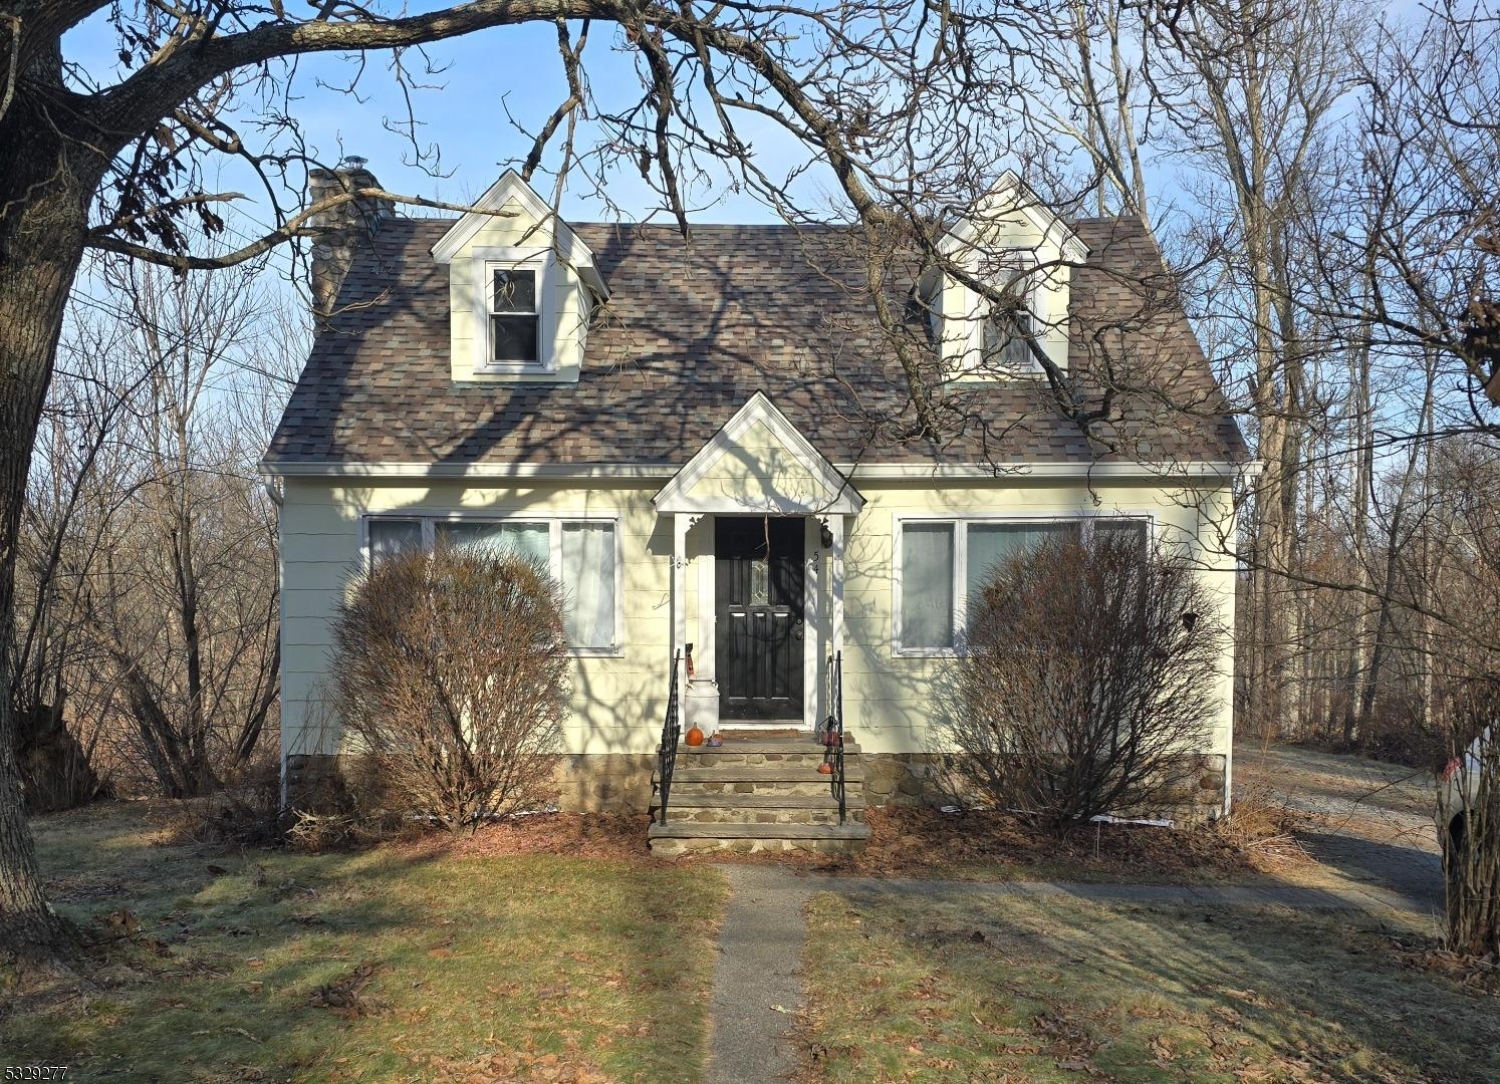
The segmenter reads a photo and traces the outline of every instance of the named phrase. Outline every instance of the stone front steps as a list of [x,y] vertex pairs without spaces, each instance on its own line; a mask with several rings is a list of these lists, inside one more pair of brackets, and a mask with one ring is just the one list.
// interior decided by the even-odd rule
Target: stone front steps
[[823,750],[808,740],[781,742],[732,740],[721,747],[679,747],[664,825],[653,823],[647,833],[652,852],[667,855],[714,850],[852,852],[862,850],[871,830],[864,822],[863,769],[857,745],[845,746],[846,820],[841,825],[830,777],[816,772],[824,757]]

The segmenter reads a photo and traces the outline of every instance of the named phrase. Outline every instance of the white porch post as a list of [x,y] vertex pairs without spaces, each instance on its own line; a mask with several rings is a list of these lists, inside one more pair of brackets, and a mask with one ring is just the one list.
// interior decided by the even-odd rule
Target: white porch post
[[844,635],[844,570],[845,516],[833,513],[827,519],[832,538],[830,550],[830,582],[829,586],[831,603],[830,625],[832,653],[836,656],[842,651]]
[[670,652],[674,658],[679,650],[685,650],[687,642],[686,588],[687,584],[686,573],[687,560],[686,551],[686,536],[690,526],[691,517],[683,513],[675,513],[673,519],[673,544],[671,562],[671,635]]
[[698,639],[695,645],[695,668],[699,678],[706,681],[716,680],[716,594],[715,555],[711,544],[714,537],[714,517],[705,515],[701,520],[701,529],[707,536],[699,545],[698,606]]

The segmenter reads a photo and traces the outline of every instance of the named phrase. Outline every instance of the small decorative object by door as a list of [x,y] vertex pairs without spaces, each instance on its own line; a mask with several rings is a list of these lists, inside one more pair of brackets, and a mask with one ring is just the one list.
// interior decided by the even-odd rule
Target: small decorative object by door
[[834,729],[834,719],[831,715],[824,723],[821,729],[821,739],[823,745],[831,747],[842,744],[842,738]]
[[702,730],[696,726],[687,731],[684,739],[686,744],[691,747],[695,747],[700,746],[704,743],[705,737]]
[[819,765],[817,770],[819,774],[826,775],[831,775],[833,772],[833,768],[831,763],[825,761]]

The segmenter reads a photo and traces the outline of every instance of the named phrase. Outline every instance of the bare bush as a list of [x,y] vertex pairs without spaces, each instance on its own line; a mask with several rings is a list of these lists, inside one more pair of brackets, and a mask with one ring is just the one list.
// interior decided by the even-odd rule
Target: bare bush
[[[564,674],[566,659],[559,589],[540,566],[518,556],[442,546],[433,554],[413,552],[385,559],[366,576],[336,621],[336,702],[346,730],[359,741],[368,775],[379,781],[380,800],[406,812],[432,816],[454,832],[473,829],[483,818],[504,815],[544,798],[565,705]],[[371,803],[372,787],[356,785],[356,799]]]
[[1190,564],[1177,557],[1146,554],[1138,537],[1099,532],[1092,543],[1053,541],[1021,552],[994,567],[973,605],[966,648],[957,665],[957,708],[950,723],[960,784],[1057,832],[1099,814],[1137,813],[1170,807],[1195,753],[1205,748],[1216,703],[1221,631],[1208,615],[1217,611]]

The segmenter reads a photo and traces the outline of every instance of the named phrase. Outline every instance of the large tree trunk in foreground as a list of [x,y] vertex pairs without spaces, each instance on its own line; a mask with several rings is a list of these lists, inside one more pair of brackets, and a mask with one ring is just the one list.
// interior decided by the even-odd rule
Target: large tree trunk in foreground
[[[70,152],[36,114],[30,123],[14,108],[0,127],[0,145],[28,151],[10,155],[0,175],[0,635],[14,636],[15,574],[19,528],[35,434],[52,371],[66,298],[81,260],[89,197],[102,175],[94,154]],[[10,652],[8,643],[0,648],[0,960],[45,961],[66,953],[72,943],[67,924],[51,910],[45,899],[23,801],[16,755],[17,721],[11,695]]]

